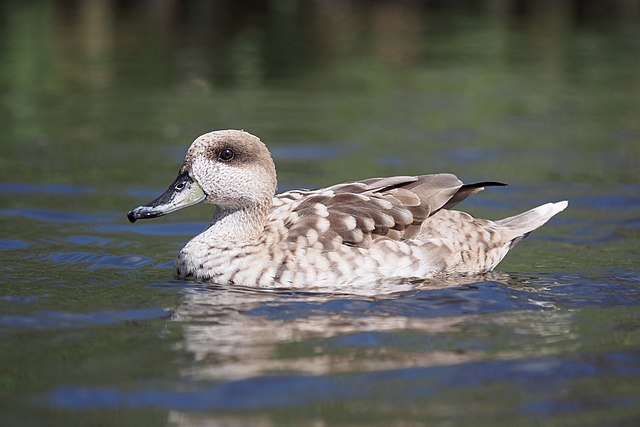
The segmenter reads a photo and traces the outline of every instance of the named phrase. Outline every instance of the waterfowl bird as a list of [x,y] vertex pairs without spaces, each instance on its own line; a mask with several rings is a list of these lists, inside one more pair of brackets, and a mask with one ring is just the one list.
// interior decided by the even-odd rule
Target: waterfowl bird
[[492,271],[505,256],[511,247],[567,207],[567,201],[545,204],[515,216],[496,221],[475,218],[467,213],[450,209],[457,203],[491,185],[505,185],[494,182],[463,184],[456,176],[446,173],[416,176],[395,176],[344,183],[315,190],[295,190],[276,195],[276,169],[269,151],[257,136],[238,130],[222,130],[207,133],[197,138],[189,148],[176,180],[159,198],[128,213],[128,221],[157,217],[200,202],[215,205],[215,213],[207,229],[189,241],[179,253],[175,266],[175,278],[195,281],[268,288],[311,288],[317,286],[351,287],[388,278],[432,278],[456,275],[472,275]]

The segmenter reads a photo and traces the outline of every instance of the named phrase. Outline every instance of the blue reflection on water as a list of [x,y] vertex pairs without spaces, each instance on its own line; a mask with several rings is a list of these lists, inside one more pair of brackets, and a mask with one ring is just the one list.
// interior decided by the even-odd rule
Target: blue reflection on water
[[14,216],[39,221],[55,223],[89,223],[98,222],[107,218],[106,214],[93,214],[89,215],[86,213],[65,211],[48,209],[32,208],[25,208],[23,209],[6,209],[0,211],[0,216]]
[[155,261],[151,258],[135,254],[117,256],[106,254],[98,254],[87,252],[52,252],[46,258],[54,263],[63,264],[71,264],[86,263],[90,264],[86,269],[91,270],[107,267],[134,269],[150,264]]
[[[640,374],[640,368],[634,360],[638,355],[630,353],[614,353],[601,355],[584,355],[581,360],[568,360],[556,358],[541,358],[507,361],[480,361],[441,367],[420,367],[330,376],[296,375],[266,375],[212,385],[205,385],[193,390],[194,384],[179,388],[187,391],[178,391],[157,389],[128,391],[110,387],[92,387],[67,385],[58,387],[46,396],[37,399],[40,403],[66,409],[94,409],[120,407],[152,407],[190,411],[217,410],[254,410],[354,400],[366,400],[384,396],[388,401],[402,403],[426,398],[455,387],[470,389],[483,387],[489,384],[515,384],[529,391],[534,398],[522,404],[520,410],[526,413],[543,414],[556,410],[554,405],[558,404],[561,411],[575,404],[582,407],[588,403],[593,404],[593,397],[587,402],[577,401],[573,398],[566,399],[556,393],[559,387],[599,375],[607,375],[611,377]],[[388,388],[394,384],[402,384],[401,388],[393,387],[394,393],[390,394]],[[602,402],[612,401],[611,397],[603,394]]]
[[111,310],[96,312],[79,313],[60,311],[42,311],[26,315],[0,315],[0,327],[7,328],[50,329],[89,327],[99,325],[106,325],[119,323],[129,321],[140,321],[170,317],[170,312],[162,308],[146,308],[142,309]]
[[38,302],[44,297],[40,295],[5,295],[0,297],[0,301],[11,304],[29,304]]
[[18,239],[0,239],[0,250],[16,250],[23,249],[30,246],[30,243],[24,240]]
[[0,184],[0,193],[18,194],[33,193],[41,193],[59,195],[83,195],[95,193],[97,189],[90,187],[77,186],[70,184],[40,184],[40,185],[24,183],[10,183],[4,182]]
[[71,235],[65,237],[63,241],[76,245],[102,246],[105,246],[113,242],[113,239],[96,236],[88,235]]
[[326,316],[336,313],[357,317],[373,314],[379,315],[404,315],[409,311],[412,317],[432,317],[476,313],[496,312],[519,309],[526,310],[538,310],[545,309],[545,304],[538,294],[525,290],[508,287],[496,282],[486,281],[464,286],[442,289],[431,289],[403,293],[402,298],[375,300],[344,298],[338,298],[320,302],[276,300],[263,303],[253,309],[245,311],[244,315],[263,316],[270,320],[283,320],[316,316]]
[[156,236],[193,236],[203,231],[206,227],[206,222],[189,222],[167,223],[157,223],[146,223],[133,225],[129,224],[105,224],[97,226],[93,228],[96,232],[105,233],[124,232],[134,234]]

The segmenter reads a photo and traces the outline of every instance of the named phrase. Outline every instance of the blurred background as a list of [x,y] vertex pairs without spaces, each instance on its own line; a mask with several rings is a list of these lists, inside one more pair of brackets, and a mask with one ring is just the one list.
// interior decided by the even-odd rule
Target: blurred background
[[451,171],[467,179],[496,179],[510,182],[637,183],[640,145],[640,6],[636,0],[515,1],[501,0],[471,1],[112,1],[1,1],[0,55],[2,180],[35,183],[72,183],[97,187],[102,192],[137,182],[141,186],[161,185],[195,136],[213,129],[241,128],[260,136],[276,154],[283,185],[319,185],[370,175]]
[[[0,375],[0,425],[67,425],[81,421],[89,425],[250,425],[409,425],[408,421],[464,425],[534,425],[541,420],[559,425],[634,425],[638,421],[640,340],[638,332],[640,234],[640,0],[441,0],[419,1],[308,0],[201,1],[157,0],[26,1],[0,0]],[[518,246],[498,268],[504,274],[475,286],[461,284],[453,290],[418,291],[383,300],[249,293],[203,288],[169,280],[176,252],[210,219],[211,207],[199,206],[150,222],[128,225],[125,212],[158,196],[173,180],[190,142],[203,132],[238,127],[259,136],[270,148],[277,164],[280,190],[316,187],[373,176],[451,172],[468,182],[496,179],[512,187],[491,189],[465,202],[460,208],[491,219],[507,216],[544,202],[569,199],[570,208]]]

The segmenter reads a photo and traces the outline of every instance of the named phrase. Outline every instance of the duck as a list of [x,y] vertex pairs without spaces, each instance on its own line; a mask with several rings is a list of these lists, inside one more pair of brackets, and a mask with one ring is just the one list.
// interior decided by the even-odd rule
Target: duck
[[479,218],[452,208],[468,197],[481,191],[486,187],[507,185],[494,181],[465,184],[452,173],[370,178],[312,190],[293,190],[277,194],[276,167],[267,146],[256,136],[242,130],[219,130],[206,133],[196,138],[188,149],[175,181],[158,198],[127,213],[129,222],[159,217],[201,202],[214,205],[214,214],[207,228],[188,242],[179,252],[174,269],[175,279],[247,287],[305,289],[320,287],[351,288],[386,279],[429,279],[478,275],[492,271],[503,259],[513,246],[567,207],[567,201],[544,204],[514,216],[494,221]]

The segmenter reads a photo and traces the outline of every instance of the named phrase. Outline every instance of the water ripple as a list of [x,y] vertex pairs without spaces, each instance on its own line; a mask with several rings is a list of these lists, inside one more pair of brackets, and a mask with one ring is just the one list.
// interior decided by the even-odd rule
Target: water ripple
[[303,301],[279,299],[263,302],[256,307],[245,311],[244,315],[255,316],[264,316],[270,320],[282,320],[320,316],[330,316],[336,312],[344,316],[365,317],[373,313],[379,316],[400,316],[409,313],[415,318],[467,314],[473,314],[514,310],[540,310],[553,308],[553,304],[541,295],[531,291],[508,286],[498,282],[488,281],[480,281],[472,284],[442,289],[422,289],[406,292],[400,297],[368,299],[354,299],[354,297],[334,298],[323,301]]
[[30,304],[35,303],[41,300],[45,296],[39,295],[5,295],[0,297],[0,301],[11,304]]
[[[190,384],[189,389],[179,386],[174,390],[161,389],[139,390],[123,390],[112,387],[97,387],[68,385],[57,387],[49,394],[36,400],[46,405],[68,409],[95,409],[121,407],[137,408],[148,407],[188,411],[219,410],[255,410],[279,408],[326,403],[377,399],[382,396],[399,404],[431,397],[446,389],[463,386],[467,389],[482,388],[488,383],[517,385],[529,390],[534,398],[534,403],[524,402],[521,410],[527,413],[545,411],[551,401],[559,398],[556,393],[557,387],[573,382],[577,382],[605,373],[612,378],[627,375],[639,375],[640,371],[630,355],[607,354],[603,355],[585,355],[582,360],[568,360],[557,358],[536,358],[506,361],[478,361],[438,367],[419,367],[347,374],[341,376],[285,374],[279,375],[266,375],[226,382],[212,386],[205,383],[199,386]],[[389,387],[401,382],[403,387],[392,396],[388,394]],[[627,363],[615,363],[621,359]]]
[[111,224],[105,225],[100,225],[94,228],[95,231],[107,233],[120,232],[124,232],[134,234],[156,236],[192,236],[201,232],[207,226],[202,222],[182,222],[178,223],[164,223],[160,224],[148,223],[133,226],[130,224],[121,224],[115,225]]
[[0,250],[16,250],[23,249],[30,246],[31,244],[25,240],[17,239],[0,239]]
[[89,327],[99,325],[107,325],[133,321],[140,321],[170,317],[170,312],[162,308],[147,308],[143,309],[114,310],[82,313],[59,311],[42,311],[27,315],[0,315],[0,327],[12,329],[22,328],[33,329],[60,329]]
[[72,195],[83,195],[95,193],[95,188],[89,187],[78,186],[70,184],[39,184],[41,185],[24,183],[9,183],[5,182],[0,184],[0,193],[4,193],[13,194],[17,193],[21,194],[28,193],[40,193],[69,196]]
[[48,209],[28,208],[22,209],[10,209],[0,210],[0,215],[5,216],[15,216],[32,220],[57,223],[89,223],[98,222],[105,217],[103,216],[96,216],[96,214],[90,214]]
[[69,264],[86,263],[90,264],[87,270],[92,270],[100,268],[107,267],[130,269],[136,269],[153,263],[154,259],[140,255],[132,254],[122,255],[97,254],[89,252],[52,252],[46,258],[51,261],[58,264]]

